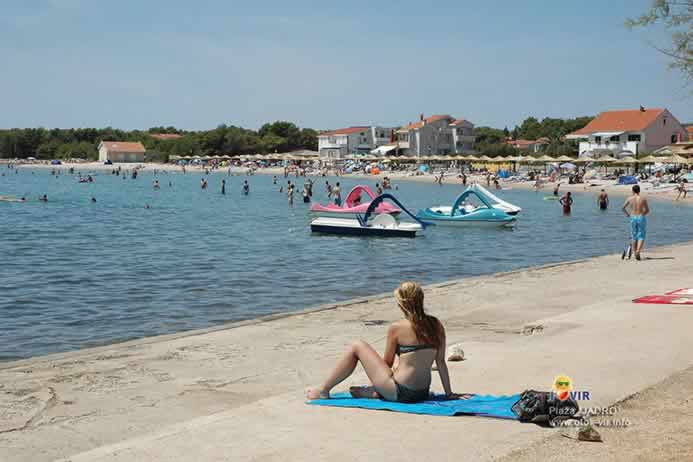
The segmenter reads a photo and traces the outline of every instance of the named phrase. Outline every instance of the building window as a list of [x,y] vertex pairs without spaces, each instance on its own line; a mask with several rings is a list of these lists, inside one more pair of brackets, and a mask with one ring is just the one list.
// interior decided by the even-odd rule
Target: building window
[[336,143],[336,137],[332,136],[331,135],[328,139],[329,144],[330,143],[334,143],[332,144]]
[[677,134],[672,134],[671,137],[671,143],[673,144],[677,142],[678,141],[678,137]]
[[618,142],[620,141],[620,137],[619,135],[615,135],[610,137],[610,142]]
[[594,139],[596,144],[601,144],[602,140],[601,136],[595,136],[595,138]]
[[641,135],[639,134],[629,134],[627,138],[628,141],[631,142],[640,142],[641,140]]
[[663,125],[666,125],[667,120],[666,116],[664,119],[663,117]]

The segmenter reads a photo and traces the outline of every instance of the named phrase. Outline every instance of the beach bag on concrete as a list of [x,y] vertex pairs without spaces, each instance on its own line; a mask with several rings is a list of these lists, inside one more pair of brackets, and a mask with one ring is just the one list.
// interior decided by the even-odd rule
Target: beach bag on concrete
[[512,410],[522,422],[543,423],[549,423],[554,424],[559,421],[576,418],[579,410],[579,407],[576,401],[570,397],[564,400],[559,400],[553,393],[533,390],[527,390],[520,394],[520,399],[512,406]]

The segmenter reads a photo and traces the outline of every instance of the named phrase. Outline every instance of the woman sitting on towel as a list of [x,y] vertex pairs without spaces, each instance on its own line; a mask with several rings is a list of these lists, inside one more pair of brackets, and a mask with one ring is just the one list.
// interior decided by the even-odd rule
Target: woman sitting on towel
[[[450,398],[456,398],[451,389],[445,356],[446,346],[445,329],[438,319],[424,312],[424,294],[422,288],[415,282],[402,282],[394,292],[395,298],[404,318],[391,324],[388,330],[384,357],[380,356],[370,345],[363,341],[356,341],[349,346],[346,352],[338,361],[334,369],[319,388],[308,390],[307,399],[326,399],[333,388],[351,375],[360,361],[373,386],[367,387],[351,387],[351,395],[358,398],[378,398],[390,401],[410,403],[427,400],[430,393],[432,364],[436,364],[445,393]],[[396,355],[400,359],[394,368]]]

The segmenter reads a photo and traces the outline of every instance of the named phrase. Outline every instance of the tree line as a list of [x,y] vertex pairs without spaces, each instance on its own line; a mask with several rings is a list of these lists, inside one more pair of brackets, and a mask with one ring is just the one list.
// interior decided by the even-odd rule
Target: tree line
[[[317,131],[309,128],[301,128],[290,122],[278,121],[264,124],[258,131],[235,126],[221,125],[214,129],[203,131],[186,131],[171,127],[153,127],[147,130],[134,130],[128,131],[109,127],[105,128],[51,129],[35,128],[0,130],[0,158],[24,158],[33,157],[46,160],[76,158],[95,160],[98,156],[97,148],[100,141],[141,141],[147,150],[147,160],[166,162],[171,155],[186,156],[196,155],[205,156],[285,152],[298,149],[317,150]],[[546,137],[550,142],[542,152],[551,155],[571,155],[577,153],[577,143],[564,139],[565,135],[586,125],[592,117],[580,117],[572,119],[545,118],[540,121],[534,117],[529,117],[511,130],[486,127],[475,127],[476,149],[480,154],[492,156],[518,155],[519,151],[506,143],[508,138],[534,140]],[[180,138],[170,139],[156,139],[154,134],[178,134]]]
[[[108,127],[103,129],[89,128],[67,129],[56,129],[33,128],[0,130],[0,158],[17,158],[58,159],[79,158],[93,160],[98,158],[97,146],[102,141],[115,141],[142,142],[147,150],[147,160],[166,161],[170,155],[200,155],[247,154],[281,152],[304,149],[317,150],[317,131],[309,128],[301,128],[290,122],[279,121],[265,124],[258,131],[235,126],[221,125],[212,130],[200,131],[186,131],[170,127],[153,127],[148,130],[133,130],[129,131]],[[181,138],[171,139],[158,139],[151,136],[155,134],[178,134]]]
[[589,123],[593,117],[588,116],[566,119],[554,118],[544,118],[540,121],[534,117],[528,117],[519,125],[510,130],[506,127],[502,129],[482,126],[475,128],[475,150],[484,155],[493,156],[510,156],[519,155],[520,151],[506,143],[508,139],[517,140],[521,139],[535,141],[544,137],[548,143],[542,150],[542,154],[554,156],[569,155],[576,155],[578,147],[576,141],[564,139],[566,135],[583,127]]

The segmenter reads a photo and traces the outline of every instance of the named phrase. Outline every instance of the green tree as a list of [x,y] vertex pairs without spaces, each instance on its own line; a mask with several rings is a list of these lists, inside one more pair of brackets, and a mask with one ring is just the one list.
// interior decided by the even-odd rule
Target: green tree
[[626,20],[626,26],[631,28],[651,26],[661,24],[671,32],[672,46],[662,48],[656,47],[660,51],[672,59],[670,66],[681,71],[689,80],[693,80],[693,0],[653,0],[650,9],[639,17]]

